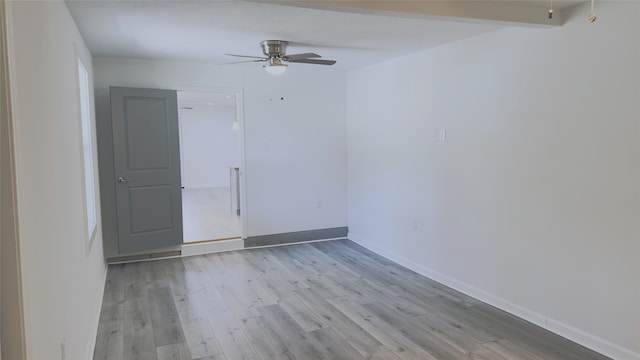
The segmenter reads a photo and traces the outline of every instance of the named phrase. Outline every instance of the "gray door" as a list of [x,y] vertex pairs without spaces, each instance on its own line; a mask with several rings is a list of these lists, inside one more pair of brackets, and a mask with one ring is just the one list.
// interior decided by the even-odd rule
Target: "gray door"
[[114,153],[114,158],[119,254],[143,251],[181,244],[183,240],[179,143],[177,104],[176,91],[149,89],[110,87]]

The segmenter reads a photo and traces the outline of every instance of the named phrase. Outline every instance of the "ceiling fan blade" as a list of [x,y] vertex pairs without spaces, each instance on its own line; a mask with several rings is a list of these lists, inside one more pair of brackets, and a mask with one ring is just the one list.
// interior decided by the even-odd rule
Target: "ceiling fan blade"
[[295,59],[293,60],[288,60],[289,62],[296,63],[305,63],[309,64],[326,65],[333,65],[337,62],[334,60],[314,59]]
[[239,57],[246,58],[250,58],[266,60],[268,59],[264,57],[250,56],[245,55],[229,54],[224,54],[228,56]]
[[302,53],[300,54],[295,54],[287,55],[283,56],[283,59],[287,61],[299,59],[319,58],[321,57],[320,55],[313,53]]
[[267,60],[268,59],[261,59],[257,60],[249,60],[233,62],[222,63],[218,63],[215,65],[228,65],[233,64],[246,63],[263,62]]

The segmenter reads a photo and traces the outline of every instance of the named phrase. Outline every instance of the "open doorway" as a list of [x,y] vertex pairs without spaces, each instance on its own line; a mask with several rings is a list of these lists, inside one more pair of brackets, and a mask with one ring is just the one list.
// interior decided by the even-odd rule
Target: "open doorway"
[[235,93],[195,92],[179,91],[177,96],[180,133],[180,141],[184,243],[190,243],[241,238],[240,176],[241,148]]

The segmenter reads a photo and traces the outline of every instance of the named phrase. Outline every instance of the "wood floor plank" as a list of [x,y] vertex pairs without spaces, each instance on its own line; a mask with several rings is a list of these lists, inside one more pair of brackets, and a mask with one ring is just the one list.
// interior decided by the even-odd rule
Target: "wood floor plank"
[[188,281],[192,286],[197,287],[202,283],[212,282],[213,280],[205,267],[205,264],[201,260],[201,256],[190,256],[188,257],[183,257],[182,260],[185,270],[187,273]]
[[104,294],[103,299],[103,304],[118,304],[124,302],[125,298],[124,272],[125,264],[117,264],[115,265],[109,265],[106,278]]
[[400,358],[406,360],[438,360],[438,359],[405,337],[402,333],[395,330],[386,324],[359,304],[347,298],[337,298],[335,299],[328,299],[329,302],[350,318],[388,348]]
[[357,350],[364,354],[372,354],[380,351],[381,343],[361,327],[319,295],[315,290],[311,289],[301,289],[296,291],[297,295],[311,308],[315,311],[326,324],[335,330],[348,342]]
[[207,318],[206,313],[204,307],[202,303],[187,295],[183,295],[179,296],[174,296],[174,302],[180,321],[182,325],[189,325],[197,322],[204,319],[205,321]]
[[418,287],[425,291],[429,291],[434,295],[447,297],[454,301],[467,302],[475,305],[478,301],[468,296],[436,282],[414,272],[376,254],[354,243],[347,240],[338,240],[331,243],[334,253],[335,253],[377,273],[378,279],[395,285],[410,284],[411,287]]
[[227,252],[197,256],[109,266],[93,360],[156,360],[175,359],[198,360],[360,360],[606,360],[604,356],[420,275],[347,240],[330,241]]
[[280,338],[282,342],[295,359],[311,359],[316,360],[329,359],[324,353],[322,349],[318,348],[316,342],[312,340],[306,332],[284,311],[277,305],[272,305],[259,308],[259,311],[266,324],[271,327]]
[[365,358],[347,342],[335,332],[335,330],[331,328],[324,328],[312,331],[309,334],[314,341],[316,348],[320,349],[320,350],[327,359],[338,360],[342,360],[346,359],[353,360],[364,360]]
[[[360,286],[360,282],[361,278],[355,279],[341,278],[340,274],[329,272],[327,272],[318,277],[323,286],[331,290],[333,297],[350,296],[355,298],[364,300],[373,288],[366,285],[364,286]],[[376,289],[377,286],[373,285]]]
[[278,300],[279,307],[289,314],[303,330],[308,332],[320,329],[325,327],[325,323],[315,311],[310,308],[297,294],[293,293],[286,298]]
[[124,320],[124,299],[118,303],[103,303],[100,316],[100,321],[107,322],[113,321]]
[[[271,254],[291,272],[298,275],[304,280],[305,277],[313,277],[318,276],[321,274],[311,267],[305,265],[296,259],[286,252],[286,248],[289,246],[284,246],[270,249]],[[305,284],[306,287],[310,287],[309,286]],[[283,250],[279,249],[282,248]]]
[[300,246],[290,247],[287,248],[289,255],[301,262],[301,263],[314,269],[320,274],[339,272],[344,278],[353,279],[358,279],[362,276],[356,272],[355,272],[335,259],[329,256],[315,247],[309,244],[301,244]]
[[431,354],[438,359],[464,360],[467,356],[467,352],[462,352],[457,348],[437,337],[416,324],[412,319],[405,317],[399,312],[386,305],[379,302],[374,302],[362,305],[379,319],[392,328],[401,333],[410,341]]
[[302,279],[302,276],[298,273],[293,271],[288,267],[274,255],[274,249],[260,249],[264,251],[262,252],[264,260],[268,262],[271,268],[285,281],[291,285],[294,289],[308,288]]
[[257,267],[252,263],[239,251],[230,251],[228,252],[224,252],[219,254],[220,258],[226,269],[228,273],[232,272],[236,277],[253,278],[256,272],[261,272],[261,269]]
[[248,286],[256,295],[259,302],[259,306],[263,306],[274,305],[278,303],[279,295],[275,292],[271,290],[270,284],[262,280],[261,276],[257,276],[253,279],[246,282]]
[[263,360],[295,360],[281,339],[271,327],[270,327],[261,316],[248,318],[241,321],[243,329],[253,347]]
[[217,355],[200,358],[195,359],[195,358],[192,360],[228,360],[228,358],[223,354],[219,354]]
[[[267,251],[253,251],[246,254],[247,259],[255,265],[260,271],[255,272],[255,280],[260,283],[263,288],[271,293],[275,300],[285,298],[294,290],[307,287],[304,283],[302,279],[292,274],[289,269],[279,262]],[[276,304],[274,303],[268,303],[263,301],[263,304],[268,305]]]
[[377,286],[367,279],[361,279],[354,281],[340,279],[338,274],[326,274],[325,276],[335,283],[340,284],[341,287],[346,290],[346,295],[361,303],[367,303],[375,299],[384,303],[400,311],[405,315],[410,316],[419,316],[427,313],[427,310],[423,308],[414,302],[412,302],[410,298],[403,296],[389,287]]
[[214,279],[223,274],[227,269],[223,263],[220,254],[216,253],[212,254],[206,254],[195,257],[200,259],[203,267],[204,267],[211,278]]
[[274,272],[269,272],[269,273],[257,276],[255,280],[259,283],[263,291],[268,291],[269,295],[266,301],[262,301],[263,305],[273,305],[279,300],[287,297],[294,291],[298,289],[298,287],[294,286],[283,277],[281,272],[276,273]]
[[483,345],[486,339],[483,332],[479,338],[474,337],[475,332],[468,332],[445,321],[437,317],[430,313],[416,317],[412,317],[412,321],[430,333],[446,342],[457,349],[461,352],[467,352],[471,354],[476,353],[480,356],[487,350]]
[[327,298],[332,298],[348,296],[352,295],[342,284],[334,282],[323,274],[313,277],[307,277],[305,280],[307,284],[321,294],[322,297]]
[[166,271],[169,284],[173,295],[181,296],[182,295],[189,295],[190,293],[186,271],[182,259],[178,258],[168,259],[162,261]]
[[435,296],[427,298],[419,304],[428,311],[428,315],[423,319],[425,323],[429,323],[433,317],[441,320],[454,327],[459,329],[474,338],[483,343],[497,340],[501,338],[493,329],[492,322],[488,322],[472,312],[470,308],[461,303],[451,301],[448,299]]
[[226,358],[236,360],[259,360],[260,358],[249,341],[239,321],[234,316],[227,306],[228,304],[224,301],[216,301],[204,304],[208,320],[221,347]]
[[212,357],[223,353],[222,349],[207,319],[203,319],[183,326],[183,330],[189,351],[194,359],[198,359],[206,357]]
[[165,287],[169,287],[169,284],[167,272],[163,262],[161,261],[147,261],[142,263],[142,270],[146,276],[146,283],[147,289],[160,288]]
[[152,326],[148,297],[134,297],[125,301],[124,338],[123,355],[123,359],[128,360],[154,360],[157,358],[156,353],[156,347],[154,339],[154,330]]
[[128,335],[125,330],[125,335],[123,355],[123,360],[156,360],[157,358],[153,336],[153,332],[134,332]]
[[124,351],[124,320],[114,321],[102,321],[101,319],[98,329],[96,344],[93,360],[122,360]]
[[153,328],[154,337],[156,346],[162,346],[186,342],[181,324],[170,289],[166,287],[148,290],[149,296],[149,306]]
[[193,360],[189,352],[186,344],[181,343],[174,344],[156,347],[157,357],[158,360]]
[[365,350],[359,350],[362,355],[368,360],[403,360],[386,347],[382,345],[375,349]]
[[202,302],[216,301],[222,299],[222,297],[216,285],[215,281],[217,278],[210,275],[200,257],[192,256],[183,259],[187,288],[189,291],[189,296]]
[[247,279],[244,275],[240,276],[236,276],[232,273],[229,273],[228,276],[218,279],[217,287],[224,301],[236,317],[237,319],[241,319],[254,316],[260,316],[256,308],[262,305],[261,299],[258,296],[253,290],[249,284],[254,279]]
[[486,347],[506,358],[512,360],[543,360],[543,359],[532,353],[514,344],[509,341],[504,339],[501,339],[496,341],[485,344]]
[[475,350],[469,354],[471,360],[511,360],[486,347],[482,349]]
[[368,279],[373,282],[378,286],[389,286],[395,283],[381,271],[386,269],[380,267],[376,268],[368,264],[366,260],[354,258],[353,256],[348,256],[332,246],[332,244],[324,244],[327,242],[319,242],[312,245],[325,252],[329,255],[329,256],[340,262],[352,271]]
[[204,306],[198,301],[186,296],[175,296],[174,299],[179,318],[183,328],[183,332],[191,355],[195,359],[221,354],[222,350],[216,338],[208,320]]
[[147,297],[147,292],[146,275],[143,269],[143,262],[138,262],[136,263],[130,263],[125,267],[123,271],[125,298],[128,299],[138,297]]

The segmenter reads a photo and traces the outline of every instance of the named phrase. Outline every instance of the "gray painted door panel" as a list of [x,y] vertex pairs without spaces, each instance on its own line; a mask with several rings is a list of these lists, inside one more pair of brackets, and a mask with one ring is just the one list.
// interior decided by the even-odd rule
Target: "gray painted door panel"
[[114,167],[115,171],[118,233],[118,245],[120,254],[144,251],[182,244],[182,218],[177,101],[176,91],[168,90],[110,87],[114,153]]

